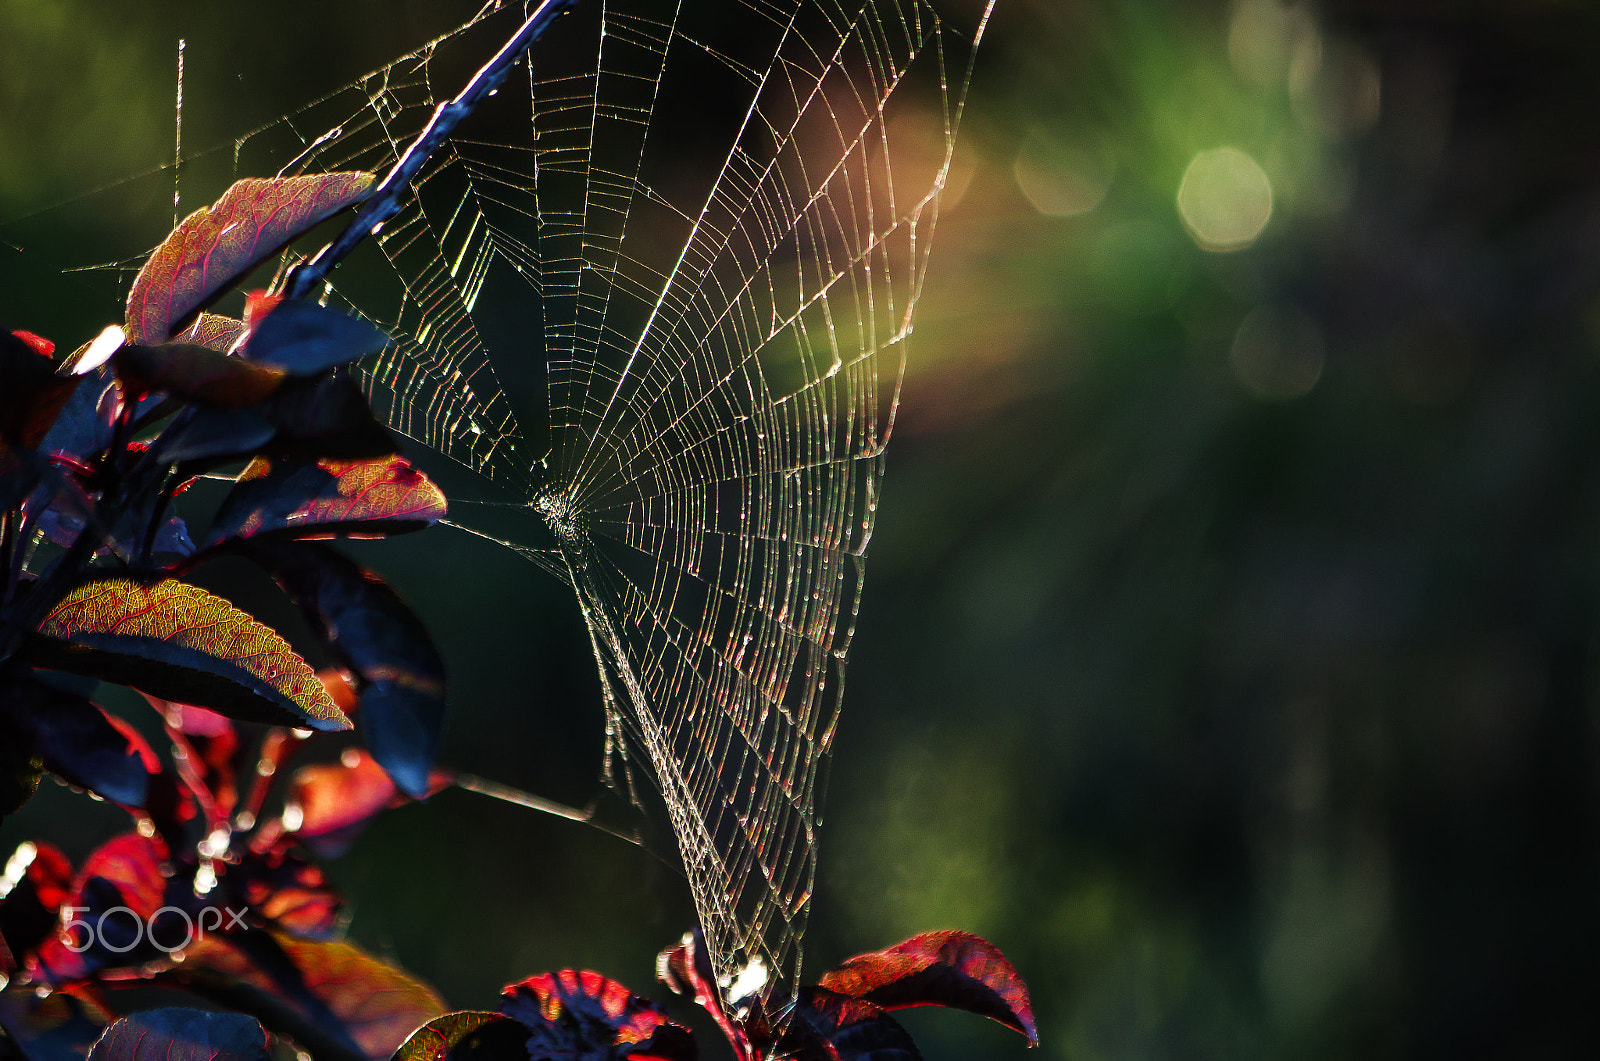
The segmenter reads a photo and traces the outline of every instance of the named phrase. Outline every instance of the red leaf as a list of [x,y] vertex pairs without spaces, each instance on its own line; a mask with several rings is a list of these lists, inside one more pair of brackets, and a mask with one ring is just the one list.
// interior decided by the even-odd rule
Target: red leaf
[[354,531],[383,534],[418,530],[435,523],[446,514],[446,500],[441,491],[422,473],[398,455],[372,460],[322,460],[304,463],[258,458],[243,471],[217,513],[205,545],[210,548],[230,539],[249,539],[268,534],[299,538]]
[[246,295],[245,325],[253,326],[259,319],[277,306],[282,300],[284,296],[271,294],[264,290],[259,289],[250,291]]
[[225,879],[230,890],[247,905],[252,916],[273,923],[297,938],[327,940],[339,932],[344,901],[328,884],[320,869],[289,848],[288,843],[280,843],[263,854],[248,856],[237,865],[228,868]]
[[138,962],[156,952],[148,943],[146,929],[166,902],[167,877],[162,868],[168,855],[164,843],[134,832],[118,836],[96,849],[80,869],[70,897],[63,905],[62,927],[40,945],[28,968],[32,978],[54,985],[83,982],[101,968]]
[[328,730],[350,728],[349,720],[334,704],[312,670],[277,633],[226,602],[197,587],[171,580],[148,584],[116,576],[84,584],[61,599],[40,624],[28,647],[35,664],[128,684],[163,699],[201,703],[234,716]]
[[[680,943],[659,953],[656,961],[657,977],[676,993],[689,997],[713,1017],[741,1061],[760,1056],[762,1052],[751,1040],[750,1029],[730,1016],[724,1006],[702,932],[698,929],[683,936]],[[759,1035],[764,1035],[764,1029],[755,1029]]]
[[791,1061],[921,1061],[920,1055],[908,1033],[881,1007],[865,1000],[849,998],[819,987],[806,986],[801,989],[789,1021],[776,1044],[776,1055]]
[[12,891],[1,897],[8,903],[14,901],[21,888],[28,887],[42,907],[53,912],[63,905],[71,893],[73,873],[70,861],[57,847],[43,841],[21,845],[32,849],[31,857],[26,856],[26,870],[23,878]]
[[53,356],[55,345],[52,341],[25,330],[15,330],[11,334],[31,348],[42,358],[49,359]]
[[527,1044],[530,1058],[560,1058],[575,1061],[622,1061],[626,1059],[660,1058],[664,1061],[691,1061],[697,1055],[690,1031],[669,1021],[664,1010],[646,998],[632,994],[624,985],[592,971],[569,970],[540,974],[503,988],[501,1012],[521,1022],[531,1032]]
[[167,725],[190,737],[220,738],[226,736],[233,736],[235,746],[237,741],[233,723],[225,716],[206,708],[187,704],[169,702],[147,697],[162,715]]
[[296,807],[300,817],[299,839],[319,855],[330,858],[340,856],[371,820],[384,810],[407,802],[382,767],[369,755],[358,749],[346,749],[339,763],[308,766],[295,772],[286,804],[286,815],[292,816]]
[[322,682],[329,695],[340,709],[348,713],[355,709],[359,701],[358,693],[352,682],[352,677],[341,668],[329,667],[317,671],[317,676]]
[[114,884],[122,896],[124,903],[146,918],[162,906],[166,879],[161,867],[167,855],[164,845],[158,840],[135,833],[126,833],[113,838],[93,851],[80,869],[75,885],[75,894],[81,897],[89,881],[98,878]]
[[1038,1045],[1037,1033],[1027,989],[1018,973],[996,946],[977,936],[960,931],[937,931],[919,935],[883,951],[853,957],[821,978],[821,987],[845,996],[867,1000],[891,1010],[919,1006],[943,1006],[967,1010],[996,1020],[1026,1036],[1031,1045]]
[[201,707],[171,702],[143,694],[152,707],[160,714],[173,745],[174,766],[184,786],[198,801],[213,829],[231,818],[238,799],[235,758],[241,743],[232,722],[225,716]]
[[110,1026],[89,1052],[86,1061],[267,1061],[269,1056],[266,1032],[256,1020],[242,1014],[208,1012],[196,1009],[169,1008],[149,1011],[122,1018]]
[[142,268],[131,289],[127,307],[127,331],[131,342],[160,343],[170,336],[172,326],[249,269],[322,220],[363,197],[374,179],[366,173],[334,173],[323,175],[238,181],[212,207],[191,214],[165,239]]
[[[185,961],[166,978],[182,984],[191,982],[226,991],[235,1007],[268,1014],[285,1011],[294,1020],[345,1040],[370,1059],[387,1061],[413,1030],[443,1013],[443,1004],[431,989],[349,943],[297,940],[283,935],[254,931],[200,938],[185,951]],[[276,1030],[286,1030],[278,1020],[269,1020]]]

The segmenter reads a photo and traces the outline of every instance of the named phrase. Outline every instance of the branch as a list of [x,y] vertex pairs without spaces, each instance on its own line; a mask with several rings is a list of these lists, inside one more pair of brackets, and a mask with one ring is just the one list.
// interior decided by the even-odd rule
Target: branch
[[525,22],[492,59],[481,68],[454,99],[437,107],[432,119],[370,195],[338,238],[289,272],[283,292],[290,299],[302,299],[321,284],[334,267],[359,244],[400,211],[402,199],[430,157],[482,100],[497,90],[515,65],[557,17],[575,5],[579,0],[543,0]]

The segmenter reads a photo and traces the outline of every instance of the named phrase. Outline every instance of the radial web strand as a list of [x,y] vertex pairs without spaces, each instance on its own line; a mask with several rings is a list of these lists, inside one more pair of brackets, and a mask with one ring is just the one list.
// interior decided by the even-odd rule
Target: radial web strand
[[[792,997],[815,874],[820,790],[836,722],[904,356],[984,7],[945,16],[918,0],[769,0],[694,4],[585,0],[535,44],[527,70],[474,114],[424,172],[414,199],[377,239],[392,268],[378,277],[341,269],[330,296],[381,322],[397,340],[366,377],[375,410],[393,426],[511,493],[543,533],[515,547],[571,582],[591,636],[616,760],[658,791],[676,835],[711,954],[723,977],[759,958],[771,972],[779,1004]],[[524,11],[488,8],[450,34],[240,142],[241,169],[262,149],[281,173],[388,167],[429,115],[512,30]]]

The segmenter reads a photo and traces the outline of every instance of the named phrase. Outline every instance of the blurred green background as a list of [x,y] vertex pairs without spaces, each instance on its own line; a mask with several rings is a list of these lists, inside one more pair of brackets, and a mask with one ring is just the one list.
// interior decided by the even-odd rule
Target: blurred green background
[[[1599,1053],[1600,732],[1600,14],[1587,2],[1001,0],[981,56],[921,314],[873,551],[823,832],[822,890],[807,941],[809,971],[929,927],[965,927],[999,943],[1031,984],[1046,1056],[1065,1058],[1580,1057]],[[126,274],[61,270],[137,256],[171,221],[171,180],[123,181],[171,158],[175,42],[188,40],[184,144],[211,147],[414,46],[470,9],[442,3],[0,0],[0,316],[72,347],[116,317]],[[500,984],[551,967],[592,965],[644,990],[655,951],[691,923],[684,887],[664,862],[596,831],[456,791],[389,815],[329,872],[353,897],[352,935],[435,983],[456,1007],[488,1007]],[[593,667],[571,597],[537,570],[497,548],[441,530],[356,549],[423,612],[452,667],[455,704],[444,757],[453,765],[574,804],[595,796],[601,729]],[[121,825],[118,814],[52,786],[0,830],[0,848],[41,835],[80,853]],[[1023,1057],[1020,1039],[962,1014],[908,1013],[928,1059]],[[237,583],[250,607],[274,608],[264,586]]]

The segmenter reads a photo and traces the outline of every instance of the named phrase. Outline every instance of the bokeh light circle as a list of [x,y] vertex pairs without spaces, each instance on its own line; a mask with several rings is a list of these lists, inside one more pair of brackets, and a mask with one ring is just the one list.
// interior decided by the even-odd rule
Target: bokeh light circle
[[1273,192],[1270,180],[1256,159],[1232,146],[1196,153],[1185,172],[1177,196],[1178,211],[1191,235],[1203,249],[1220,252],[1240,250],[1255,242],[1267,225],[1273,209]]

